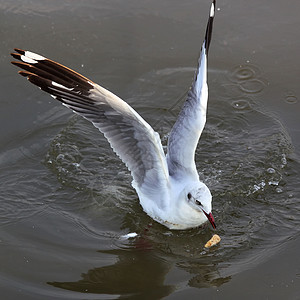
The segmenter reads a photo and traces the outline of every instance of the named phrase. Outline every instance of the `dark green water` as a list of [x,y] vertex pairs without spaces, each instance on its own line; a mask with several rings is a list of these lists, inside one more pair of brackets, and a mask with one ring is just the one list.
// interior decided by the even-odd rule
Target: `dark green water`
[[[206,251],[203,246],[213,233],[209,226],[186,231],[171,231],[154,222],[144,213],[130,184],[131,178],[123,163],[116,157],[103,137],[91,124],[73,114],[50,97],[27,83],[10,64],[9,54],[14,47],[29,49],[71,67],[117,94],[135,108],[160,134],[164,143],[184,100],[184,96],[192,80],[205,27],[210,3],[206,1],[50,1],[0,1],[1,92],[0,207],[0,250],[1,258],[0,283],[2,299],[113,299],[125,297],[135,299],[175,299],[208,297],[214,299],[299,299],[300,291],[299,234],[300,200],[299,177],[299,79],[298,57],[299,41],[296,37],[300,23],[296,9],[300,5],[295,1],[286,5],[282,0],[270,3],[221,1],[218,6],[209,61],[209,100],[207,124],[198,147],[196,158],[200,176],[213,193],[213,210],[222,241],[218,247]],[[137,232],[140,236],[126,241],[119,237],[130,232]]]

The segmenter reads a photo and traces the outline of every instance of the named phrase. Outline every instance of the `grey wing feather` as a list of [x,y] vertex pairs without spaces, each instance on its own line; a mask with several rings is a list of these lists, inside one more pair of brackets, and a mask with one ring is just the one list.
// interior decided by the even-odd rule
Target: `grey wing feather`
[[53,61],[28,51],[14,49],[18,52],[11,55],[20,61],[11,62],[26,71],[18,72],[23,76],[27,77],[30,82],[38,86],[43,90],[49,93],[56,99],[62,102],[64,105],[93,123],[107,138],[113,149],[126,165],[131,172],[134,185],[138,187],[142,185],[148,175],[151,176],[151,181],[158,182],[157,189],[161,185],[165,184],[168,179],[168,172],[165,157],[159,136],[128,104],[112,93],[72,70]]
[[172,129],[168,141],[167,160],[170,176],[191,176],[198,180],[198,176],[194,159],[196,147],[206,122],[206,115],[208,95],[207,76],[207,58],[212,32],[212,28],[215,9],[215,1],[213,1],[207,26],[206,33],[198,63],[198,66],[195,75],[194,81],[188,94],[187,98],[179,115],[177,120]]

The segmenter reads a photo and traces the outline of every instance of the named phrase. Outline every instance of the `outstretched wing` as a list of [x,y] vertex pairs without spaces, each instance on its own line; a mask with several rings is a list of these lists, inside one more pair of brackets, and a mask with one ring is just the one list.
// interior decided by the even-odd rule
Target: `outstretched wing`
[[16,53],[12,53],[13,57],[18,60],[11,63],[25,70],[19,71],[20,74],[26,77],[31,82],[50,94],[64,105],[93,123],[105,136],[113,149],[126,165],[131,172],[134,180],[133,183],[135,187],[140,187],[144,181],[156,183],[155,188],[159,190],[159,184],[165,185],[168,180],[168,172],[165,157],[159,136],[141,116],[126,103],[114,94],[72,70],[47,58],[31,52],[18,49],[15,49]]
[[196,147],[206,121],[206,115],[208,95],[207,76],[207,58],[212,32],[213,22],[215,10],[215,1],[212,2],[204,41],[202,47],[194,80],[185,102],[176,122],[171,131],[168,142],[167,163],[168,163],[169,173],[172,176],[188,176],[198,177],[194,159]]

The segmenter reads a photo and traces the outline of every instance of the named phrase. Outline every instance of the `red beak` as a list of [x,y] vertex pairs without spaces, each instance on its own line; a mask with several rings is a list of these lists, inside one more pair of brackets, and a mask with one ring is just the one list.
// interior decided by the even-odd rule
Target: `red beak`
[[204,213],[208,219],[214,229],[216,229],[216,226],[214,218],[212,214],[212,213],[207,214],[203,209],[203,211]]

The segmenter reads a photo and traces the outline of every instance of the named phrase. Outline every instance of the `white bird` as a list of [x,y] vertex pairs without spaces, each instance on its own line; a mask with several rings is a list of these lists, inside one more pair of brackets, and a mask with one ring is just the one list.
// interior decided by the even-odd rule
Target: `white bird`
[[165,156],[159,135],[131,106],[109,91],[74,71],[62,65],[35,53],[15,48],[16,53],[11,54],[17,61],[11,62],[24,70],[18,72],[32,83],[36,85],[79,115],[92,122],[105,136],[114,151],[126,165],[130,171],[133,178],[132,184],[138,195],[141,205],[146,213],[155,220],[171,229],[186,229],[196,227],[209,220],[212,226],[216,228],[215,222],[212,214],[212,197],[209,189],[199,178],[194,159],[196,147],[206,121],[206,114],[208,97],[207,74],[207,58],[212,32],[213,22],[215,11],[215,1],[212,1],[204,42],[202,47],[194,80],[178,118],[169,135],[166,155]]

